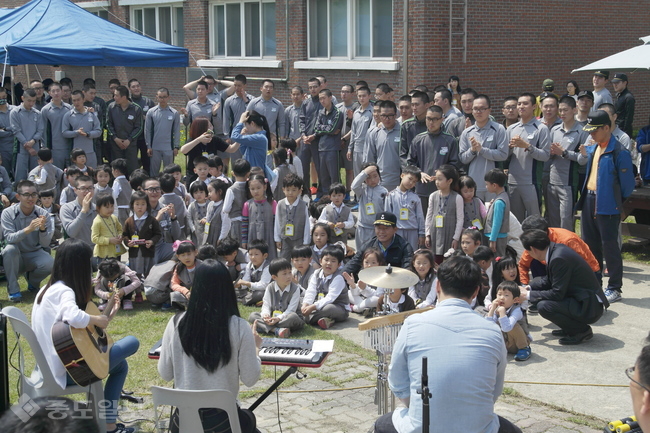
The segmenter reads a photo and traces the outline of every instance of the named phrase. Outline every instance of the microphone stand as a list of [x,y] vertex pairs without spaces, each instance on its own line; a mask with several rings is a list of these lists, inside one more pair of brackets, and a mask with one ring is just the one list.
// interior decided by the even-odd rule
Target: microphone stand
[[426,356],[422,358],[422,367],[421,388],[417,392],[422,398],[423,411],[422,420],[422,433],[429,433],[430,414],[429,409],[429,399],[433,396],[429,391],[428,383],[427,360]]

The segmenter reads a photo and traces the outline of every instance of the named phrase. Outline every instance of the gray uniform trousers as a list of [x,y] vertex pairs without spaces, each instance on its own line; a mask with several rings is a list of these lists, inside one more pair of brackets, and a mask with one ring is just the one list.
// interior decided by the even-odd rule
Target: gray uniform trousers
[[25,272],[29,273],[28,283],[35,287],[40,288],[40,284],[42,280],[51,274],[54,260],[52,256],[42,249],[31,252],[20,252],[19,248],[12,244],[8,244],[2,252],[4,269],[6,275],[9,294],[15,294],[20,293],[18,278],[21,273]]
[[250,314],[248,321],[253,324],[255,320],[258,320],[257,329],[258,331],[266,333],[273,333],[276,328],[289,328],[291,332],[299,330],[304,327],[304,322],[301,316],[294,312],[286,313],[286,317],[274,326],[268,325],[263,320],[260,312],[254,312]]

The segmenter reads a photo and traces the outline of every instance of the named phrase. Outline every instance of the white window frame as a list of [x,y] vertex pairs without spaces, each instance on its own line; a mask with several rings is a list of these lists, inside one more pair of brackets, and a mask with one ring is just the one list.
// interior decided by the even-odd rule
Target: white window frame
[[[374,27],[371,21],[370,30],[371,28],[370,42],[371,56],[356,56],[356,22],[357,15],[356,0],[347,0],[347,27],[348,37],[347,41],[348,51],[348,56],[331,56],[331,35],[329,35],[328,46],[328,57],[319,57],[311,55],[311,33],[310,29],[311,17],[310,12],[311,4],[311,0],[307,0],[307,48],[309,61],[319,62],[333,60],[341,62],[350,61],[361,61],[359,62],[380,61],[392,63],[393,57],[372,57],[373,45],[373,37]],[[327,28],[331,29],[331,0],[327,0]],[[370,19],[372,20],[374,4],[374,0],[371,0],[370,11]],[[394,21],[391,26],[391,41],[394,33]],[[394,9],[394,0],[393,1],[391,15],[393,17]],[[382,70],[390,69],[393,70],[392,67],[387,68],[383,67]],[[383,66],[390,66],[387,63]],[[309,62],[299,62],[305,64]]]
[[87,11],[94,14],[94,15],[99,16],[99,12],[106,12],[107,16],[107,21],[110,16],[109,10],[110,6],[110,1],[89,1],[85,2],[74,3],[81,7]]
[[[278,42],[276,38],[276,55],[265,55],[264,37],[265,33],[264,24],[264,15],[263,4],[268,3],[273,3],[277,5],[276,0],[220,0],[209,2],[209,39],[210,55],[212,62],[220,65],[224,65],[230,61],[239,59],[244,61],[248,60],[255,63],[258,67],[279,67],[277,60],[277,48]],[[227,42],[228,34],[227,27],[224,34],[225,38],[226,53],[222,56],[215,53],[215,45],[216,43],[214,31],[216,24],[214,10],[217,5],[223,6],[225,13],[227,4],[236,4],[240,5],[240,24],[241,52],[244,55],[236,56],[227,56]],[[260,29],[260,56],[245,56],[246,44],[246,24],[245,19],[246,17],[244,5],[247,3],[259,3]]]
[[178,28],[179,28],[176,13],[176,8],[183,8],[183,3],[176,0],[171,1],[161,0],[119,0],[119,6],[129,5],[130,23],[130,29],[135,32],[138,32],[137,27],[135,25],[135,14],[136,10],[142,10],[150,8],[155,8],[155,21],[156,35],[148,35],[144,33],[144,22],[143,25],[143,34],[159,41],[160,41],[160,15],[159,11],[161,7],[167,7],[171,8],[170,19],[171,17],[171,44],[179,47]]

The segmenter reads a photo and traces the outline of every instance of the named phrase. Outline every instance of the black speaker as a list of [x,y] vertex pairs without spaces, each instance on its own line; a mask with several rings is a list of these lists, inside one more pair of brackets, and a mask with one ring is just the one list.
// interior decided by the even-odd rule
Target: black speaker
[[[7,318],[0,313],[0,414],[9,409],[10,408],[9,393],[8,363],[7,330]],[[0,304],[0,310],[3,308]]]

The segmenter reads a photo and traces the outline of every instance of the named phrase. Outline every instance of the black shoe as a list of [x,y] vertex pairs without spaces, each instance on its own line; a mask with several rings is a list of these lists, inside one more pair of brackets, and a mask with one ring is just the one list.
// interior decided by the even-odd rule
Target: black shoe
[[560,338],[559,343],[562,345],[575,345],[580,344],[584,341],[590,340],[593,336],[593,332],[590,326],[587,331],[571,336]]
[[564,330],[560,329],[556,330],[552,330],[552,335],[558,337],[567,337],[568,335]]
[[528,313],[533,314],[538,314],[538,309],[537,305],[529,305],[528,308]]

